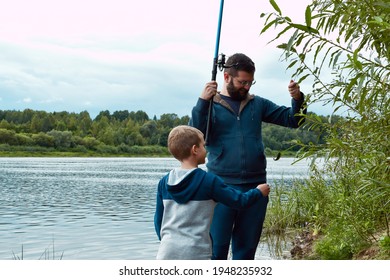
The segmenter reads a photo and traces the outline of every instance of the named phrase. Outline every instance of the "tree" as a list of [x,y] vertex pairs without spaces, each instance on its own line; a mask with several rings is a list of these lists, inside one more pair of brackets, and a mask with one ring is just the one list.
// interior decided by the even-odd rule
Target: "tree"
[[30,109],[25,109],[22,114],[22,123],[26,123],[31,122],[32,118],[34,114],[34,111]]
[[102,142],[107,145],[111,145],[113,146],[115,142],[114,137],[114,132],[112,128],[110,127],[106,127],[105,129],[100,131],[97,138],[100,142]]
[[11,124],[8,124],[10,123],[6,120],[4,119],[0,121],[0,128],[9,129],[11,129]]
[[78,128],[79,125],[77,124],[79,123],[78,116],[74,113],[70,113],[72,114],[68,114],[65,119],[67,120],[67,130],[74,132],[77,132]]
[[64,131],[52,130],[49,132],[47,132],[47,135],[53,138],[55,148],[68,148],[72,146],[72,132],[68,131]]
[[64,121],[60,120],[62,121],[57,121],[56,123],[56,127],[55,129],[59,131],[66,131],[67,129],[67,127]]
[[[316,164],[312,166],[313,177],[307,183],[307,188],[301,190],[300,203],[300,210],[317,228],[321,228],[325,237],[318,242],[317,251],[323,258],[349,258],[363,248],[378,241],[378,234],[390,237],[390,160],[390,94],[390,5],[388,1],[374,0],[356,0],[352,1],[332,0],[316,0],[305,9],[305,23],[294,23],[289,16],[284,15],[275,1],[269,0],[276,12],[260,15],[266,19],[261,33],[267,32],[272,27],[279,29],[273,41],[284,40],[278,47],[283,50],[283,57],[288,63],[287,69],[292,69],[299,83],[309,78],[313,79],[312,91],[307,102],[321,102],[334,105],[333,114],[342,110],[346,118],[335,125],[331,123],[331,116],[327,122],[315,116],[307,116],[308,121],[306,127],[310,129],[319,129],[326,132],[326,144],[318,145],[314,143],[307,145],[301,143],[300,157],[324,157],[326,161],[323,167]],[[311,200],[306,203],[301,199],[305,196]],[[330,74],[333,79],[327,79]],[[323,196],[316,196],[316,192]]]
[[100,135],[104,133],[106,129],[110,126],[109,117],[108,117],[105,115],[104,115],[99,118],[95,118],[95,120],[92,124],[91,129],[92,136],[98,139]]
[[79,124],[79,132],[81,136],[85,136],[89,133],[92,126],[92,121],[88,112],[86,111],[84,111],[79,114],[78,122]]
[[36,112],[32,118],[30,127],[32,132],[34,133],[41,132],[47,132],[55,128],[55,121],[52,115],[48,113],[43,111],[38,111],[40,112]]
[[32,138],[35,144],[44,147],[54,147],[55,145],[54,137],[50,136],[45,133],[41,132],[40,132],[37,134],[32,135]]
[[130,114],[128,110],[125,110],[121,111],[115,111],[112,115],[112,117],[120,121],[122,121],[126,120],[129,116]]
[[93,120],[98,121],[103,117],[107,117],[105,118],[110,119],[111,117],[109,110],[104,110],[106,111],[102,111],[96,116],[97,117]]
[[159,122],[161,126],[167,128],[171,128],[175,127],[178,123],[179,122],[179,118],[177,114],[172,113],[170,114],[165,114],[161,115],[160,120]]
[[29,135],[23,134],[16,134],[16,137],[18,145],[23,146],[29,146],[34,145],[34,141],[33,140]]
[[140,128],[140,132],[143,137],[146,138],[150,138],[157,133],[157,125],[156,121],[147,121],[147,122],[143,124]]
[[144,122],[149,120],[148,114],[143,111],[140,110],[136,112],[131,112],[129,115],[130,118],[136,122],[140,123],[144,123]]
[[93,137],[88,136],[83,138],[83,145],[89,149],[96,150],[96,148],[102,143],[97,140],[97,139]]
[[16,136],[16,134],[14,131],[10,131],[6,129],[0,128],[0,144],[18,145],[16,144],[18,144]]

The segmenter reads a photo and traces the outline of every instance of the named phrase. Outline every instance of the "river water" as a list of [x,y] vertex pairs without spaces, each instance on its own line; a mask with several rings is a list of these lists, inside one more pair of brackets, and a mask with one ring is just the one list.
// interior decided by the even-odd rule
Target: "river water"
[[[173,158],[0,158],[0,260],[18,259],[113,260],[151,260],[155,258],[159,243],[154,230],[153,218],[155,207],[156,187],[159,179],[179,163]],[[283,158],[276,162],[268,158],[268,180],[271,184],[283,179],[284,184],[293,178],[307,175],[307,163],[301,162],[291,165],[293,159]],[[273,259],[266,245],[260,242],[256,258],[261,259]]]

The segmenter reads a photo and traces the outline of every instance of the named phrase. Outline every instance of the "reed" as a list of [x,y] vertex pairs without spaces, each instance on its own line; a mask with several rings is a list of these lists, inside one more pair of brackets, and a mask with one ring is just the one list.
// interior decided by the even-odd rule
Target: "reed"
[[306,222],[299,208],[299,185],[302,182],[298,179],[288,182],[282,179],[281,183],[274,182],[272,185],[272,189],[270,195],[266,218],[264,224],[264,228],[262,242],[265,242],[269,248],[270,252],[273,257],[278,259],[291,257],[288,251],[292,248],[292,244],[295,237],[304,226]]
[[[51,244],[47,247],[44,250],[40,256],[38,260],[62,260],[64,255],[64,251],[63,251],[58,254],[55,249],[55,246],[54,239]],[[12,252],[14,261],[15,260],[24,260],[25,258],[25,252],[23,244],[21,246],[21,250],[20,255],[15,254],[13,250]]]

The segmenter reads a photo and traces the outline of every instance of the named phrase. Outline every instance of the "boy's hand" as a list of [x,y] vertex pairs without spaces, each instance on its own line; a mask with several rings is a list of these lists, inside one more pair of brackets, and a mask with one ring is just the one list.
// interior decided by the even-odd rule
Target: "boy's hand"
[[270,192],[270,187],[269,185],[265,183],[266,184],[261,184],[257,186],[257,189],[259,189],[263,196],[268,196]]

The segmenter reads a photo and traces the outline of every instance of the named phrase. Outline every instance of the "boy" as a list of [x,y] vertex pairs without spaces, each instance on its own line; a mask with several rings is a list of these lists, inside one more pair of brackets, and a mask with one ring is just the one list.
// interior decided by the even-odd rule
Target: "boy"
[[250,206],[263,196],[268,196],[270,188],[267,184],[262,184],[244,193],[227,186],[220,178],[199,168],[198,164],[205,164],[206,152],[203,133],[197,129],[189,126],[178,126],[171,131],[168,137],[168,148],[171,154],[181,162],[181,166],[172,170],[160,180],[158,187],[156,209],[154,220],[156,232],[160,241],[157,259],[211,259],[212,249],[212,243],[209,232],[215,205],[218,201],[230,207],[241,209]]

